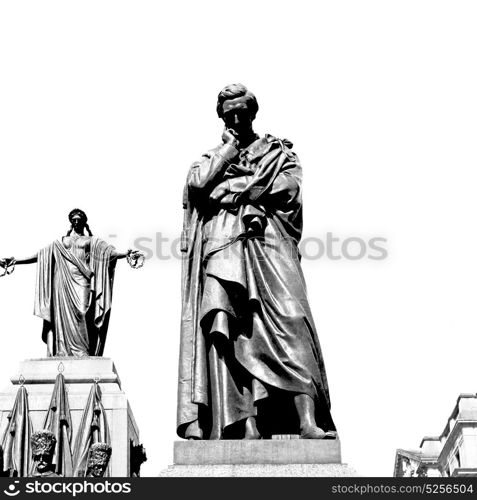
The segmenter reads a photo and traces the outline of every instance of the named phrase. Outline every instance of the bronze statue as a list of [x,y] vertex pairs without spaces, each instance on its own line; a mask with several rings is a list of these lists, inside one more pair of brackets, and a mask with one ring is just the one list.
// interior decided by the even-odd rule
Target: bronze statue
[[248,439],[269,438],[275,434],[300,434],[301,438],[317,439],[337,437],[330,411],[329,392],[323,359],[307,297],[298,248],[302,228],[301,167],[290,142],[267,135],[260,137],[254,132],[252,124],[258,110],[257,99],[243,84],[226,86],[218,95],[217,112],[225,125],[221,144],[205,154],[190,168],[184,192],[183,268],[181,342],[178,397],[178,436],[188,439]]
[[56,443],[56,439],[53,433],[46,430],[38,431],[32,434],[31,440],[31,444],[33,463],[33,469],[31,477],[63,477],[55,472],[55,467],[53,463],[53,459]]
[[4,268],[4,275],[13,272],[15,265],[37,263],[37,275],[34,314],[44,320],[42,338],[47,345],[47,356],[102,356],[109,322],[115,266],[117,259],[126,258],[132,267],[137,268],[143,264],[144,256],[137,251],[129,250],[125,253],[117,252],[114,247],[99,238],[94,237],[89,227],[86,214],[81,209],[73,209],[69,215],[71,227],[65,236],[49,245],[30,258],[22,259],[7,258],[0,260],[0,267]]

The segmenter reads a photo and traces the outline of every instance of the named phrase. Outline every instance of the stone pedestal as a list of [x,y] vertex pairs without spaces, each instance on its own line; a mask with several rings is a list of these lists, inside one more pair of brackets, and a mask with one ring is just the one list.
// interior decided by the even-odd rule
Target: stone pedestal
[[55,357],[22,361],[18,373],[11,380],[13,385],[0,394],[0,437],[7,426],[7,416],[12,408],[21,381],[27,389],[30,414],[34,431],[41,430],[46,413],[48,409],[55,381],[59,368],[63,370],[71,413],[72,423],[72,446],[74,446],[76,435],[92,384],[98,380],[102,393],[102,401],[106,414],[111,436],[112,454],[110,464],[111,477],[130,477],[130,455],[131,445],[139,445],[139,432],[125,394],[121,389],[121,384],[112,359],[100,357],[76,358],[62,358]]
[[332,477],[355,476],[355,472],[346,465],[341,463],[341,449],[339,440],[271,439],[273,440],[228,440],[206,441],[175,441],[174,446],[174,464],[158,475],[161,477]]

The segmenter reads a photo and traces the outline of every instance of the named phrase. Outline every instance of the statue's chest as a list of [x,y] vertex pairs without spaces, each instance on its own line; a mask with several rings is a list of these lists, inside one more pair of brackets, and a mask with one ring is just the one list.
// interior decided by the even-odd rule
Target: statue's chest
[[64,247],[78,257],[84,259],[89,251],[90,247],[90,241],[91,241],[90,237],[83,236],[75,237],[67,236],[63,238],[63,243]]

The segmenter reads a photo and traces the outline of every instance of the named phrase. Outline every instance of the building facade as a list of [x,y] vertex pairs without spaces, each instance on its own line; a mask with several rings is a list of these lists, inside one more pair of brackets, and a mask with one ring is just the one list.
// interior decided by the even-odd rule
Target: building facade
[[458,398],[455,408],[450,416],[444,429],[440,436],[429,436],[422,439],[419,449],[415,450],[397,449],[394,468],[394,477],[452,477],[477,476],[477,394],[461,394]]

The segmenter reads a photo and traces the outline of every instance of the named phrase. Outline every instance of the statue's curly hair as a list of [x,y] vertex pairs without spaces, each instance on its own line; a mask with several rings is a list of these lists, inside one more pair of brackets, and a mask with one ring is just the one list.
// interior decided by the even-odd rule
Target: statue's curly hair
[[223,119],[223,105],[225,101],[245,96],[247,99],[247,105],[250,112],[252,116],[252,120],[254,119],[259,109],[258,102],[254,94],[249,91],[246,86],[240,83],[229,85],[223,88],[218,95],[217,104],[216,110],[219,118]]
[[111,456],[112,450],[111,446],[106,443],[99,442],[93,444],[90,448],[89,456],[88,461],[88,466],[90,467],[94,465],[105,465],[108,463]]
[[33,456],[38,455],[44,454],[48,455],[52,455],[57,441],[55,435],[51,432],[45,429],[40,431],[34,432],[31,437],[31,442],[32,452]]

